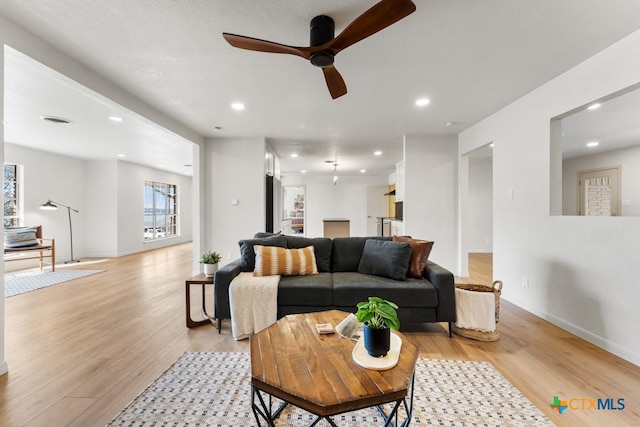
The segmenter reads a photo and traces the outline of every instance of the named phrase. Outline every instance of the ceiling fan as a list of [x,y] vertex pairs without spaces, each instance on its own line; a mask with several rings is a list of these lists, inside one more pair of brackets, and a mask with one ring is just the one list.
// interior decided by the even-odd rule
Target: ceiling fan
[[331,17],[323,15],[317,16],[311,20],[310,47],[296,47],[229,33],[222,33],[225,40],[231,45],[237,48],[270,53],[276,53],[296,55],[308,60],[314,65],[322,69],[331,97],[335,99],[347,93],[346,85],[341,75],[333,64],[335,55],[344,49],[370,36],[404,18],[416,10],[415,4],[410,0],[382,0],[362,14],[347,26],[338,36],[334,37],[335,24]]

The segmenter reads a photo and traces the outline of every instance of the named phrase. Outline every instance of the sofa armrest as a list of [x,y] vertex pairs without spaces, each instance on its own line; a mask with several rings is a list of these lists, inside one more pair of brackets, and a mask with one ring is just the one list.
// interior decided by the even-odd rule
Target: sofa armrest
[[221,319],[230,318],[229,289],[232,280],[241,272],[242,260],[239,258],[225,265],[217,270],[214,276],[214,311],[216,319]]
[[454,277],[452,273],[434,262],[428,261],[425,270],[425,278],[431,282],[437,290],[438,294],[438,305],[436,311],[436,320],[440,322],[456,322],[456,316],[455,290],[454,281]]

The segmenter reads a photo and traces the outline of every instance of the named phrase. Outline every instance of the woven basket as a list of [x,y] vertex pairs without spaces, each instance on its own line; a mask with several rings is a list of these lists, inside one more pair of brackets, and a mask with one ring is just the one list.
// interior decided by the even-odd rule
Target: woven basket
[[490,292],[494,293],[495,299],[495,310],[496,330],[491,332],[487,332],[457,327],[453,322],[452,327],[453,333],[464,337],[481,341],[497,341],[499,338],[499,333],[497,327],[499,320],[500,296],[503,285],[502,281],[497,280],[493,282],[492,286],[477,284],[455,284],[455,287],[464,290],[478,292]]

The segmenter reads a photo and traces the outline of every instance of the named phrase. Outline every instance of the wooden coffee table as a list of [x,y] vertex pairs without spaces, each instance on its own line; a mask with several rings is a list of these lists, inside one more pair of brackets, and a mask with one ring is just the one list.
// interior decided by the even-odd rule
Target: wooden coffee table
[[[250,338],[252,380],[252,407],[258,426],[265,422],[270,427],[287,404],[292,404],[318,416],[312,425],[325,418],[332,427],[336,425],[330,417],[334,415],[376,406],[388,425],[397,425],[399,408],[403,406],[407,417],[401,425],[408,425],[411,419],[414,373],[418,352],[417,347],[399,333],[395,332],[403,339],[398,365],[388,370],[379,371],[362,368],[353,361],[352,353],[355,343],[337,334],[321,335],[317,333],[315,326],[320,323],[331,323],[334,327],[350,313],[334,310],[322,312],[286,316],[273,325]],[[272,396],[286,402],[275,409],[272,404]],[[393,401],[392,409],[387,415],[380,406]]]

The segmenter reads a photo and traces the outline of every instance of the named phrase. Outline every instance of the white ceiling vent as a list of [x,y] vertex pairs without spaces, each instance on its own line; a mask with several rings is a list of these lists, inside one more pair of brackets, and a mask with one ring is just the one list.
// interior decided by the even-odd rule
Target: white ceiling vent
[[41,116],[40,118],[46,121],[57,124],[68,124],[73,123],[69,120],[64,118],[51,116]]

